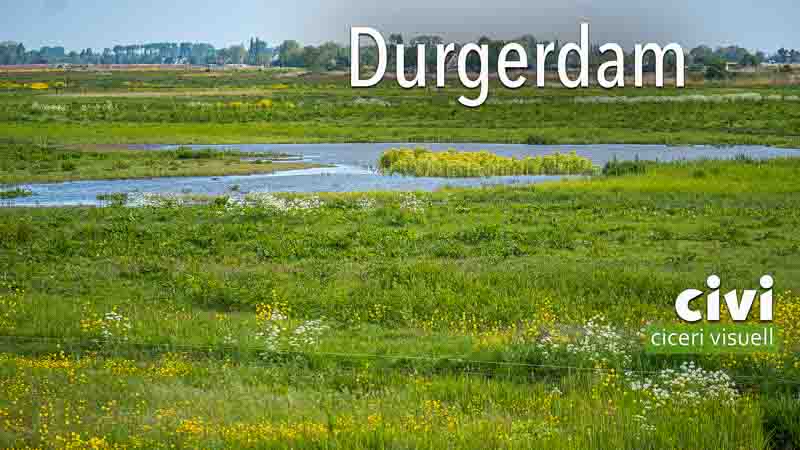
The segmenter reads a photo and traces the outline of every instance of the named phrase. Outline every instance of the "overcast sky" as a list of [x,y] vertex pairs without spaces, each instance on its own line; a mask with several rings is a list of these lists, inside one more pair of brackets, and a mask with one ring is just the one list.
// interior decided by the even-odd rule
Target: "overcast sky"
[[225,0],[30,0],[24,1],[0,0],[0,41],[13,40],[35,49],[43,45],[64,45],[69,51],[90,47],[98,49],[119,44],[185,41],[207,42],[219,47],[246,42],[250,36],[258,36],[273,45],[287,39],[316,44],[328,40],[347,43],[350,26],[372,26],[387,35],[391,32],[401,32],[405,35],[440,34],[448,40],[473,41],[482,35],[500,38],[512,38],[528,32],[540,39],[577,40],[580,21],[590,22],[593,43],[617,42],[628,47],[638,42],[679,43],[688,48],[703,42],[712,46],[736,44],[752,49],[775,50],[781,46],[800,48],[800,0],[604,0],[437,0]]

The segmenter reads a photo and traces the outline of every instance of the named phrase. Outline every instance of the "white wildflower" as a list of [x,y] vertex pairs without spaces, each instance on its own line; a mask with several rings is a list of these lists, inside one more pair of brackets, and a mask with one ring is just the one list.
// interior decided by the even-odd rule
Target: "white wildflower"
[[400,204],[400,208],[406,210],[416,213],[423,213],[430,203],[425,200],[419,197],[415,194],[411,192],[408,192],[401,194]]
[[185,199],[175,194],[163,194],[135,192],[128,195],[126,205],[130,207],[152,207],[156,208],[163,207],[173,207],[185,205]]
[[619,330],[608,324],[602,324],[606,319],[602,316],[595,316],[586,323],[583,327],[583,334],[573,343],[567,344],[566,348],[567,352],[585,357],[592,362],[607,362],[612,359],[621,361],[626,366],[630,364],[632,360],[632,352],[630,340]]
[[660,371],[651,378],[647,377],[636,379],[636,374],[632,372],[626,372],[625,377],[631,390],[645,394],[640,402],[642,406],[642,414],[634,417],[639,422],[643,431],[653,431],[654,427],[647,421],[646,412],[659,408],[674,406],[681,408],[688,408],[697,407],[708,401],[720,402],[731,407],[740,396],[731,377],[722,371],[707,371],[697,366],[692,362],[682,364],[678,370],[670,369],[664,369]]
[[372,198],[368,197],[360,197],[356,202],[356,207],[361,210],[368,211],[376,208],[376,202]]
[[259,193],[251,193],[244,195],[238,194],[230,195],[225,206],[226,211],[243,213],[247,210],[266,210],[279,213],[299,213],[317,210],[324,206],[323,201],[317,196],[311,196],[292,199],[282,198],[270,193],[261,192]]
[[41,104],[35,101],[31,106],[32,109],[36,111],[54,113],[66,113],[68,110],[68,105],[48,104]]
[[389,102],[378,98],[370,98],[358,97],[352,101],[352,104],[358,106],[377,106],[388,107],[392,105]]
[[288,318],[278,310],[274,310],[263,326],[263,331],[256,333],[256,337],[261,341],[267,351],[261,356],[268,356],[270,352],[279,351],[285,349],[299,350],[316,346],[325,331],[331,327],[324,323],[324,318],[305,321],[296,326],[292,326]]
[[126,317],[116,312],[112,311],[104,315],[100,321],[100,334],[104,342],[121,341],[127,341],[127,335],[132,326],[130,320]]

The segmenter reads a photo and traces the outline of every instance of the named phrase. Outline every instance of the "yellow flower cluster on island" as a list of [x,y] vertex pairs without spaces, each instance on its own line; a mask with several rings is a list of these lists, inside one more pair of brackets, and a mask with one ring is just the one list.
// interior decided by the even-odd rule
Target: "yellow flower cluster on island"
[[584,175],[593,173],[595,169],[590,159],[579,156],[574,152],[563,154],[558,152],[540,156],[519,158],[496,155],[487,151],[469,152],[452,150],[437,152],[422,148],[413,149],[401,148],[389,150],[383,154],[379,161],[379,168],[385,172],[422,177],[473,177],[529,175]]

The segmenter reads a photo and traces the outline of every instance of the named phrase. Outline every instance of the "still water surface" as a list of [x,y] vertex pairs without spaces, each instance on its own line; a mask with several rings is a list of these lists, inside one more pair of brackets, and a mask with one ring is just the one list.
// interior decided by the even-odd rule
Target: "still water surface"
[[[223,194],[236,185],[241,192],[352,192],[383,190],[423,190],[430,191],[447,186],[463,187],[500,184],[535,183],[561,179],[563,176],[511,176],[476,178],[437,178],[384,175],[374,170],[378,159],[385,150],[401,146],[414,147],[416,144],[377,143],[373,144],[254,144],[230,145],[200,145],[192,147],[238,150],[250,152],[278,152],[301,156],[304,161],[329,165],[334,167],[280,172],[266,175],[208,177],[179,177],[127,180],[104,180],[24,185],[35,194],[30,197],[2,201],[4,206],[38,206],[96,205],[103,203],[96,200],[99,194],[140,192],[155,193],[187,193],[216,195]],[[438,151],[454,148],[461,150],[486,150],[500,155],[521,157],[573,151],[592,160],[595,165],[602,166],[611,159],[626,160],[634,159],[667,161],[709,158],[726,159],[742,155],[754,158],[800,157],[800,150],[771,148],[762,146],[732,146],[728,147],[640,145],[631,144],[554,146],[502,144],[422,144],[427,148]],[[157,151],[176,147],[167,145],[163,146],[141,145],[134,148]]]

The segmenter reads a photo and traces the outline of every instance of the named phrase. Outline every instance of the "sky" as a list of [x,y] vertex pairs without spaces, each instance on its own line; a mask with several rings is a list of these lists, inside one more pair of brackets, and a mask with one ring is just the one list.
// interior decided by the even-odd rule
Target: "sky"
[[713,46],[737,44],[752,50],[775,50],[781,47],[800,48],[800,2],[796,0],[604,0],[437,0],[282,0],[110,0],[0,0],[0,41],[22,42],[28,48],[38,48],[44,45],[61,45],[71,50],[150,42],[207,42],[219,47],[244,43],[256,35],[274,46],[286,39],[295,39],[304,44],[318,44],[329,40],[348,43],[350,26],[370,26],[385,34],[400,32],[408,37],[420,34],[439,34],[448,41],[473,42],[483,35],[507,40],[528,32],[543,40],[577,41],[580,22],[590,23],[591,40],[596,43],[615,42],[627,47],[640,43],[655,42],[663,45],[675,41],[687,48],[702,44]]

